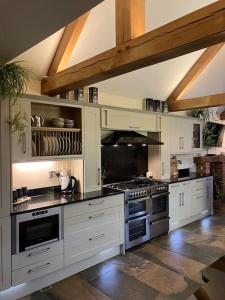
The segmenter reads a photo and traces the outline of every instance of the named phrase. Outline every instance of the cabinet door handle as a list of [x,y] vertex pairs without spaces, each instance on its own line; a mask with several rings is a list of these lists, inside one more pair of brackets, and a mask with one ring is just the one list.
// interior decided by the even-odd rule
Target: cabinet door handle
[[31,273],[42,269],[45,268],[49,267],[51,264],[52,263],[47,263],[43,265],[29,270],[28,269],[27,273]]
[[176,185],[170,186],[170,188],[173,188],[181,186],[178,184]]
[[101,172],[99,167],[97,170],[97,185],[100,185],[101,183]]
[[22,136],[22,142],[23,152],[25,155],[27,151],[26,138],[26,133],[23,133]]
[[99,205],[104,203],[104,200],[97,202],[94,203],[90,202],[89,201],[89,206]]
[[182,147],[181,136],[180,138],[179,136],[179,148],[181,151]]
[[108,118],[107,111],[105,108],[104,113],[104,123],[107,128],[108,125]]
[[182,149],[184,149],[184,137],[182,137]]
[[181,193],[179,193],[179,207],[181,207]]
[[166,163],[162,162],[162,176],[166,175],[165,174],[165,169],[164,168],[165,164]]
[[94,237],[89,238],[89,241],[98,240],[96,239],[102,238],[106,235],[105,234],[102,234],[98,235]]
[[51,249],[49,246],[48,248],[41,250],[29,253],[27,256],[29,257],[34,256],[47,252],[51,250]]
[[94,219],[101,217],[105,215],[106,214],[102,213],[101,214],[90,216],[89,215],[89,219],[93,220]]
[[182,206],[184,206],[184,193],[182,193]]

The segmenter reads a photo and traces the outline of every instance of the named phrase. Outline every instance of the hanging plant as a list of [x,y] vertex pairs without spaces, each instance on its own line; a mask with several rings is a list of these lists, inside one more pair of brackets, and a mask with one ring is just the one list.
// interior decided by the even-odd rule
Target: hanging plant
[[[8,63],[4,62],[0,64],[0,100],[9,99],[11,106],[15,105],[17,101],[19,96],[25,93],[27,87],[28,73],[27,69],[23,67],[18,62]],[[26,114],[23,114],[20,110],[12,116],[9,122],[12,127],[12,132],[17,133],[18,137],[19,143],[26,127],[26,123],[27,119]]]

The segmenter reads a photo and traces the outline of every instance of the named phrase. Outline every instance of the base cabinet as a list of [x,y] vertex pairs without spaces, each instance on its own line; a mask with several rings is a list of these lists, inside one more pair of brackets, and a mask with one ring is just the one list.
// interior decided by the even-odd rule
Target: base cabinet
[[124,197],[122,193],[121,195],[111,196],[97,200],[88,201],[79,204],[78,210],[71,210],[69,206],[65,207],[64,216],[64,264],[69,265],[88,258],[105,250],[124,243]]
[[0,218],[0,291],[10,288],[11,284],[11,226],[10,217],[6,217],[4,218]]
[[169,188],[170,192],[169,201],[170,231],[180,227],[193,221],[193,218],[199,218],[204,215],[212,213],[213,209],[213,177],[208,177],[204,178],[198,179],[173,184],[170,184]]

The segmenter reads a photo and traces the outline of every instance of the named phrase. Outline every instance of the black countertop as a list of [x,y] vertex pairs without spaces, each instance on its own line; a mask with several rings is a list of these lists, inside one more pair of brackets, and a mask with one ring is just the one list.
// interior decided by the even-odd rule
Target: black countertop
[[96,191],[84,193],[77,193],[73,195],[64,195],[60,193],[52,193],[36,196],[30,198],[32,199],[22,204],[14,205],[11,214],[14,215],[28,212],[38,210],[43,208],[47,208],[66,205],[70,204],[74,204],[95,199],[114,195],[124,193],[120,191],[116,191],[109,188],[103,188],[103,189]]
[[165,179],[162,181],[169,184],[177,183],[190,180],[198,179],[213,176],[211,175],[204,176],[198,175],[195,173],[191,173],[190,176],[186,177],[177,177]]

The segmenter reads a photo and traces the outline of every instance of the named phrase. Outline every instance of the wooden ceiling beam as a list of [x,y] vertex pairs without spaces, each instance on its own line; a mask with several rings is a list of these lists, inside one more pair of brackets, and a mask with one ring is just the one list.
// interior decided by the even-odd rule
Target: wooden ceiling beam
[[204,52],[198,59],[175,89],[172,93],[168,98],[167,100],[170,101],[174,101],[179,100],[182,96],[198,77],[213,59],[220,50],[223,47],[224,43],[221,43],[207,48]]
[[185,99],[177,101],[173,101],[168,103],[169,109],[169,111],[173,112],[180,111],[191,110],[195,109],[213,107],[220,106],[224,106],[225,104],[225,93],[221,93],[223,94],[218,94],[200,97],[188,99]]
[[145,0],[115,0],[115,6],[116,28],[116,45],[119,45],[132,39],[144,34],[145,32]]
[[225,41],[225,0],[217,1],[210,5],[204,7],[183,17],[132,40],[122,44],[116,47],[78,64],[47,78],[42,81],[42,94],[55,95],[62,91],[68,91],[77,88],[82,87],[142,68],[162,62],[188,53],[214,45]]
[[65,27],[64,31],[52,61],[48,71],[48,76],[55,74],[60,71],[66,69],[68,62],[82,31],[86,22],[90,12],[88,12],[81,16]]

